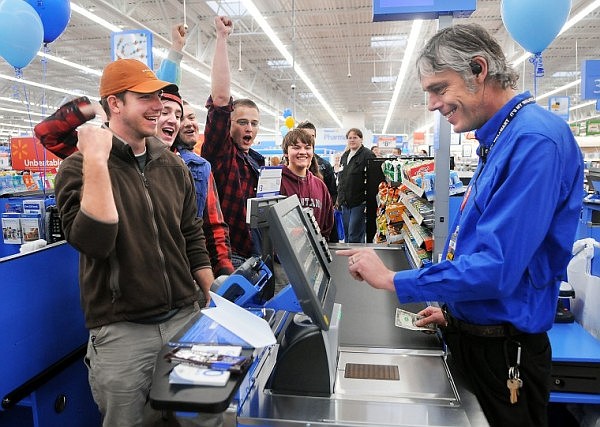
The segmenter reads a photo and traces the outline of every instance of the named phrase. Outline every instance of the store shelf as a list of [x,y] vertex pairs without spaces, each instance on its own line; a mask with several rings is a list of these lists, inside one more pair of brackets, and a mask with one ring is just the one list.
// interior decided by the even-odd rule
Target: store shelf
[[411,238],[407,232],[403,229],[402,232],[401,232],[404,238],[405,246],[407,248],[412,261],[416,268],[420,268],[423,264],[423,263],[422,259],[418,256],[416,249],[411,240]]
[[422,224],[424,218],[423,217],[419,212],[418,210],[413,204],[411,200],[411,196],[405,193],[403,193],[400,197],[400,201],[403,203],[410,214],[415,220],[418,224]]
[[419,268],[423,266],[431,263],[431,253],[426,251],[422,248],[416,246],[416,242],[415,241],[410,234],[410,230],[405,225],[400,232],[403,237],[405,246],[407,249],[411,259],[417,268]]
[[402,214],[402,218],[410,234],[413,238],[415,242],[418,247],[422,247],[424,241],[418,228],[418,224],[414,223],[408,216],[406,212]]
[[433,247],[433,238],[430,231],[422,225],[416,224],[413,220],[412,222],[410,218],[405,212],[402,217],[404,222],[418,247],[425,249],[427,251],[432,251]]
[[[450,188],[449,191],[449,196],[452,196],[461,194],[465,192],[467,188],[467,186],[461,186],[457,188]],[[433,193],[425,194],[426,199],[429,201],[434,202],[435,200],[435,194],[432,192]]]
[[404,179],[402,182],[403,184],[419,197],[423,197],[425,190],[422,188],[413,183],[408,179]]

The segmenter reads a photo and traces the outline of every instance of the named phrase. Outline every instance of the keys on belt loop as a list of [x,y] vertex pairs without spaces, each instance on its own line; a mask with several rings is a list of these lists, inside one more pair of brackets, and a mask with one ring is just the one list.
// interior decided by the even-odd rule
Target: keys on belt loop
[[508,374],[507,387],[509,390],[510,403],[513,404],[517,403],[518,396],[519,390],[523,386],[523,382],[520,376],[519,369],[521,356],[521,352],[522,348],[520,343],[516,341],[512,341],[517,345],[516,354],[516,360],[515,365],[509,367]]

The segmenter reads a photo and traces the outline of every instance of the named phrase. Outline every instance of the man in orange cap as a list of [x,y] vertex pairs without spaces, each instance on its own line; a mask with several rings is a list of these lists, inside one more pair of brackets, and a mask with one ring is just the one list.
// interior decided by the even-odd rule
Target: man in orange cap
[[170,83],[159,80],[145,64],[133,59],[119,59],[105,67],[100,84],[101,104],[109,120],[104,127],[84,126],[78,129],[78,151],[64,160],[57,175],[55,193],[66,238],[81,253],[80,274],[81,300],[87,326],[90,331],[86,358],[92,392],[102,414],[104,426],[140,426],[149,422],[144,416],[145,409],[156,358],[162,346],[198,312],[199,306],[207,304],[213,276],[202,229],[202,219],[198,218],[194,182],[187,166],[156,137],[158,117],[163,109],[160,94]]

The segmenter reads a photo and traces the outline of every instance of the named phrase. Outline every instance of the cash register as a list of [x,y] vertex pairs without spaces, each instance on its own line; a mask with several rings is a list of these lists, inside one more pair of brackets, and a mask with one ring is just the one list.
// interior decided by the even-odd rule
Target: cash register
[[[276,295],[261,306],[260,310],[285,312],[283,319],[278,319],[279,325],[275,327],[279,333],[276,362],[269,381],[269,388],[274,393],[329,396],[333,391],[336,373],[338,341],[338,325],[341,315],[341,305],[334,303],[336,288],[328,267],[332,256],[313,216],[301,207],[298,197],[294,195],[266,209],[272,236],[278,236],[272,241],[275,251],[284,268],[290,283]],[[164,362],[164,354],[170,350],[166,347],[158,357],[150,399],[152,406],[158,409],[210,412],[222,412],[236,396],[236,389],[240,389],[238,399],[242,400],[249,386],[245,383],[255,369],[268,355],[270,348],[252,350],[241,342],[245,349],[243,355],[252,355],[256,361],[248,370],[232,376],[225,387],[216,388],[168,384],[168,376],[172,367]],[[262,261],[251,258],[241,270],[237,270],[218,287],[217,293],[252,311],[257,311],[258,296],[272,274]],[[207,324],[207,319],[202,314],[176,335],[175,342],[197,331],[199,325]]]

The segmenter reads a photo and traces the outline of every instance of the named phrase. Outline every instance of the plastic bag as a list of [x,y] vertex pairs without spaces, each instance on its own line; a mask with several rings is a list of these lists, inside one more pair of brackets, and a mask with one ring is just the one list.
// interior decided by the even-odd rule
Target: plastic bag
[[596,338],[600,340],[600,310],[597,309],[600,305],[600,278],[591,274],[591,263],[594,256],[594,248],[600,248],[600,244],[593,239],[587,238],[575,242],[572,249],[573,256],[567,268],[568,283],[572,286],[575,292],[575,297],[571,302],[571,310],[574,315],[576,320],[591,334]]

